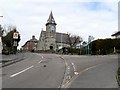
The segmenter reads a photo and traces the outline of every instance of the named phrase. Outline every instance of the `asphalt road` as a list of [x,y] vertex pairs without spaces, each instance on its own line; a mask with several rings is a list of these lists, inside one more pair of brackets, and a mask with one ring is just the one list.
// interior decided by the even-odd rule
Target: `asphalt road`
[[118,84],[116,78],[116,72],[118,68],[118,56],[116,55],[107,55],[105,56],[68,56],[70,57],[66,56],[62,56],[66,62],[66,68],[67,66],[66,74],[66,78],[64,79],[65,83],[63,83],[62,88],[118,88]]
[[[26,53],[25,55],[26,59],[17,63],[11,65],[6,67],[2,68],[3,80],[2,79],[3,83],[2,84],[3,88],[58,88],[61,84],[63,79],[65,67],[64,62],[64,60],[63,60],[57,56],[53,54],[54,55],[46,55],[36,54]],[[43,66],[46,65],[46,67]]]
[[[71,55],[73,56],[68,55],[64,55],[48,54],[44,54],[26,53],[24,57],[25,57],[25,60],[15,63],[6,67],[2,68],[2,76],[3,74],[2,81],[2,87],[5,88],[117,88],[118,86],[115,76],[116,74],[118,61],[118,57],[117,55],[99,56],[83,56]],[[43,66],[47,65],[46,66],[46,67]]]

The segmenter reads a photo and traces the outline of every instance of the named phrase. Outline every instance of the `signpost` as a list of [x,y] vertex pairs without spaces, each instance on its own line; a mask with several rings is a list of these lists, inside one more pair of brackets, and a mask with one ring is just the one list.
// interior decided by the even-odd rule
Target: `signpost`
[[18,39],[19,32],[18,34],[18,32],[14,32],[13,35],[13,39]]
[[18,42],[17,41],[19,37],[19,33],[15,31],[13,34],[13,49],[15,54],[17,50]]

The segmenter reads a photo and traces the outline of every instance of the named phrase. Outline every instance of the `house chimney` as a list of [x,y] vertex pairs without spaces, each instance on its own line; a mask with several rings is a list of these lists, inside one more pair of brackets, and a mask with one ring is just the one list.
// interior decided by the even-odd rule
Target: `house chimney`
[[33,34],[32,39],[35,39],[35,36]]

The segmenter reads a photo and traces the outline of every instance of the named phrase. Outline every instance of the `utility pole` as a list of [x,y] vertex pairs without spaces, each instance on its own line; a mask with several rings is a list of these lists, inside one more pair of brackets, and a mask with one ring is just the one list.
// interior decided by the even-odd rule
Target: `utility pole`
[[[3,47],[2,44],[2,30],[0,28],[0,55],[2,52]],[[4,16],[0,16],[2,18]]]

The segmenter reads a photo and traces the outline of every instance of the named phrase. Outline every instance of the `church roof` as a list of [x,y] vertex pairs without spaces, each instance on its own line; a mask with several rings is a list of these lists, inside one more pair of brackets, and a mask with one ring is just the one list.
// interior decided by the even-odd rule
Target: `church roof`
[[52,24],[50,23],[55,24],[56,24],[53,16],[52,11],[51,12],[47,21],[46,25],[48,24]]
[[[68,35],[69,34],[56,32],[56,41],[57,43],[61,43],[62,40],[62,43],[67,43]],[[42,31],[41,33],[45,35],[46,31]]]
[[56,32],[56,42],[59,43],[64,42],[62,43],[67,43],[68,35],[69,34]]

